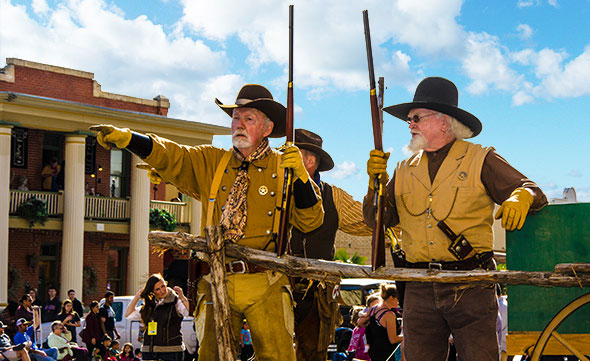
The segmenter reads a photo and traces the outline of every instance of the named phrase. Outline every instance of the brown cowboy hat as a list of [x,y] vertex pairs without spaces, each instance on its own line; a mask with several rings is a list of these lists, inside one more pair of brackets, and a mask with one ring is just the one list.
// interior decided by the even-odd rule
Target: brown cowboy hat
[[270,91],[263,86],[255,84],[247,84],[242,87],[237,96],[235,104],[224,105],[216,97],[215,101],[218,106],[231,117],[234,109],[243,107],[256,109],[264,113],[274,124],[273,129],[269,137],[278,138],[285,136],[286,110],[284,106],[274,100]]
[[482,130],[482,125],[478,118],[468,112],[458,108],[458,91],[454,83],[442,77],[428,77],[421,81],[416,90],[412,103],[404,103],[387,107],[382,110],[392,115],[405,121],[410,110],[417,108],[424,108],[438,111],[453,117],[466,126],[473,132],[473,137],[477,136]]
[[322,145],[323,141],[320,136],[310,131],[303,129],[295,129],[295,134],[294,138],[295,142],[295,145],[301,149],[304,149],[314,153],[319,157],[319,162],[318,171],[326,171],[330,170],[334,167],[334,163],[330,155],[326,151],[322,149]]

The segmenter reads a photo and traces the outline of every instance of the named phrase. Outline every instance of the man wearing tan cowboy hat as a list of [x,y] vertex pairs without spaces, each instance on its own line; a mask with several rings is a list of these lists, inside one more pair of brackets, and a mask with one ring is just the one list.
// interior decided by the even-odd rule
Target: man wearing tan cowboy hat
[[[354,236],[368,236],[372,235],[372,230],[364,224],[361,203],[356,201],[344,190],[320,180],[320,172],[329,171],[335,166],[331,157],[322,147],[322,137],[310,131],[302,129],[295,129],[295,145],[300,149],[306,169],[316,184],[320,187],[325,214],[322,226],[310,232],[303,232],[294,226],[290,243],[292,254],[299,257],[332,260],[334,256],[334,245],[337,229]],[[343,303],[339,291],[339,285],[327,282],[321,283],[314,281],[310,288],[310,281],[303,279],[297,279],[293,296],[296,302],[295,317],[296,352],[298,360],[313,361],[327,361],[327,349],[336,328],[340,322],[339,303]]]
[[[257,249],[274,250],[273,238],[277,201],[282,195],[282,176],[285,168],[292,168],[295,177],[290,223],[307,232],[319,227],[324,219],[320,193],[304,167],[301,154],[296,146],[287,147],[282,154],[269,148],[268,137],[281,137],[285,135],[285,108],[273,99],[271,93],[261,85],[246,85],[240,90],[234,105],[224,105],[216,99],[218,106],[232,118],[231,126],[233,149],[226,150],[208,146],[182,146],[152,134],[147,136],[106,125],[95,126],[90,129],[99,131],[97,140],[103,147],[110,149],[111,144],[127,149],[145,160],[162,179],[173,184],[184,193],[201,200],[213,199],[213,202],[203,202],[202,215],[202,229],[208,224],[220,226],[224,240]],[[295,360],[292,343],[293,327],[293,310],[288,278],[284,275],[246,262],[229,260],[226,265],[229,300],[232,311],[231,325],[237,340],[244,318],[250,326],[253,344],[258,360]],[[213,321],[210,286],[207,275],[198,282],[199,299],[197,303],[197,331],[203,330],[204,334],[200,341],[199,360],[218,360],[216,332]]]
[[[396,166],[392,179],[387,183],[384,219],[385,226],[401,225],[402,245],[406,255],[407,267],[413,268],[454,270],[495,269],[492,250],[493,242],[492,230],[494,203],[501,205],[495,217],[502,220],[502,226],[509,232],[523,227],[527,214],[540,210],[548,201],[538,186],[512,167],[491,148],[464,141],[479,134],[483,126],[476,117],[458,107],[458,90],[451,81],[438,77],[431,77],[423,80],[417,87],[413,102],[390,106],[383,110],[408,123],[412,139],[408,147],[416,153]],[[460,360],[498,361],[498,345],[495,331],[498,309],[493,286],[461,284],[406,282],[405,289],[403,319],[404,351],[407,361],[445,360],[448,354],[449,337],[452,333]],[[374,212],[372,204],[374,180],[379,174],[384,185],[387,181],[386,167],[389,153],[373,150],[368,161],[369,189],[363,204],[365,219],[369,225],[374,223]],[[461,237],[459,243],[451,243],[452,233]]]

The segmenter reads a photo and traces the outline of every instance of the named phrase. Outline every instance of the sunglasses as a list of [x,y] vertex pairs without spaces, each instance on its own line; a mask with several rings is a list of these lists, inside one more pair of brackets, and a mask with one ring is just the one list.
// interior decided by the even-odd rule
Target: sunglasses
[[412,120],[415,124],[419,123],[421,119],[434,115],[438,114],[436,113],[431,113],[421,116],[415,115],[411,117],[407,117],[404,121],[409,124],[411,124]]

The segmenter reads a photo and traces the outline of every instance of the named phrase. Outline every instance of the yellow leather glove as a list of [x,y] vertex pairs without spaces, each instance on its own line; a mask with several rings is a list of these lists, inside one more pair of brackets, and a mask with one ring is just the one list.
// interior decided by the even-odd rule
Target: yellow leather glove
[[151,183],[156,184],[160,184],[163,180],[163,179],[156,170],[149,165],[145,163],[140,163],[135,166],[139,169],[143,169],[148,171],[147,175],[150,180]]
[[113,144],[117,147],[122,149],[128,146],[131,140],[132,136],[130,129],[126,128],[118,128],[111,125],[102,124],[100,125],[96,125],[89,127],[89,129],[98,132],[97,136],[97,140],[100,145],[105,149],[110,150]]
[[380,181],[382,185],[386,184],[388,180],[388,175],[386,171],[388,158],[389,158],[390,154],[389,152],[386,153],[382,151],[374,149],[370,153],[370,157],[367,163],[367,172],[369,176],[369,188],[373,190],[374,186],[375,178],[381,174]]
[[523,226],[530,207],[534,200],[533,195],[525,188],[516,188],[511,194],[509,198],[502,203],[495,216],[496,219],[502,218],[502,226],[508,231],[512,231],[515,229],[521,230]]
[[294,145],[289,145],[291,146],[283,147],[283,152],[280,164],[279,165],[280,168],[292,168],[295,179],[299,178],[305,183],[310,179],[309,175],[304,165],[302,156],[300,152],[298,147]]

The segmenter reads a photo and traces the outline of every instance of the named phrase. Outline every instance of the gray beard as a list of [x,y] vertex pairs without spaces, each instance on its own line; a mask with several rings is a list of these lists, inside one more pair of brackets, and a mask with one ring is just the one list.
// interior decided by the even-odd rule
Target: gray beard
[[426,144],[426,140],[421,134],[417,134],[417,135],[413,137],[408,145],[408,149],[414,153],[416,153],[421,150],[425,148]]
[[232,142],[233,146],[239,149],[248,148],[252,146],[250,139],[246,139],[239,137],[241,138],[236,138],[232,136]]

